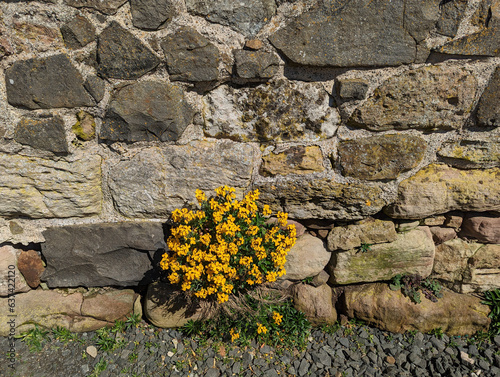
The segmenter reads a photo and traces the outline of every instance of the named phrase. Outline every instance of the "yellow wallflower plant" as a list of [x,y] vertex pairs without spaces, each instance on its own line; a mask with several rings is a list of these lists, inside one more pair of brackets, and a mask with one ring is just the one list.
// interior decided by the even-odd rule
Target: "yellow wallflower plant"
[[200,190],[196,190],[195,196],[200,206],[200,210],[177,209],[172,212],[173,225],[167,243],[169,250],[164,254],[160,263],[161,268],[166,271],[170,283],[200,299],[215,299],[220,303],[227,301],[230,294],[238,293],[256,284],[261,284],[267,281],[274,281],[285,274],[284,264],[288,253],[296,242],[296,230],[294,225],[287,225],[287,213],[277,212],[278,223],[272,224],[266,221],[273,214],[266,204],[260,213],[256,203],[259,196],[258,190],[248,192],[241,201],[236,200],[235,189],[227,186],[221,186],[215,190],[216,195],[209,198]]

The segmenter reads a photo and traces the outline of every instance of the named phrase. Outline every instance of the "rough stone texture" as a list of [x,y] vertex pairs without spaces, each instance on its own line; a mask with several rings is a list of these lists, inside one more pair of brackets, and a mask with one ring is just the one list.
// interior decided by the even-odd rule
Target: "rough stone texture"
[[113,21],[110,25],[103,30],[98,39],[97,55],[98,63],[97,73],[105,78],[127,79],[137,79],[153,69],[160,63],[160,59],[155,55],[137,38],[115,21]]
[[439,226],[443,225],[446,220],[446,217],[443,215],[437,215],[439,216],[434,216],[423,219],[422,224],[428,226]]
[[446,221],[445,219],[444,226],[447,227],[453,228],[456,230],[460,229],[461,225],[463,221],[463,213],[458,211],[454,211],[456,212],[449,213],[445,215]]
[[408,232],[397,234],[397,238],[394,242],[371,245],[370,250],[363,252],[358,249],[353,249],[346,252],[338,252],[332,253],[332,257],[327,270],[330,274],[330,282],[334,284],[348,284],[388,280],[400,273],[417,273],[424,277],[431,275],[434,258],[435,247],[431,237],[424,229],[418,228]]
[[34,289],[40,285],[40,278],[45,269],[43,262],[39,254],[34,250],[28,250],[27,252],[22,252],[18,255],[17,266],[19,270],[29,286]]
[[46,242],[42,244],[42,253],[47,262],[47,267],[42,277],[49,287],[75,287],[82,286],[87,287],[108,286],[133,286],[150,283],[152,276],[152,256],[157,250],[165,247],[162,224],[158,223],[138,222],[140,223],[106,223],[47,228],[43,233]]
[[365,138],[341,141],[338,146],[338,152],[339,160],[343,175],[349,176],[361,179],[372,180],[395,179],[401,173],[415,168],[421,161],[425,153],[427,145],[425,140],[417,136],[396,134],[388,134],[390,135],[376,136]]
[[488,140],[481,140],[465,139],[458,141],[444,143],[438,151],[438,156],[442,157],[451,165],[464,168],[488,168],[500,166],[500,141],[492,139]]
[[[37,53],[54,49],[61,49],[64,45],[62,37],[59,28],[51,27],[47,26],[46,23],[41,20],[36,20],[36,16],[30,19],[13,20],[12,24],[9,27],[12,33],[11,32],[10,44],[15,52],[20,53]],[[6,33],[3,35],[7,35],[10,33]]]
[[[29,291],[30,287],[27,283],[20,271],[17,265],[18,256],[20,255],[22,251],[15,249],[13,246],[5,245],[0,248],[0,296],[4,297],[10,295]],[[5,299],[5,304],[6,308],[9,307]],[[13,287],[12,283],[15,283],[15,287]]]
[[[422,33],[429,30],[431,26],[428,21],[421,17],[411,17],[415,12],[420,10],[421,6],[408,6],[406,16],[404,13],[405,5],[404,1],[390,2],[382,0],[365,0],[343,1],[330,0],[322,2],[322,6],[314,8],[298,17],[270,37],[271,43],[294,63],[305,65],[320,66],[354,67],[361,66],[390,66],[408,63],[415,61],[416,44],[414,38],[403,28],[404,20],[413,34],[417,29]],[[432,5],[437,9],[438,2]],[[405,20],[409,16],[412,20]],[[410,1],[408,5],[415,3]]]
[[220,53],[217,47],[195,30],[187,27],[182,27],[174,33],[170,34],[163,38],[161,45],[166,58],[167,67],[171,80],[176,81],[185,81],[200,82],[217,80],[219,75],[218,68],[220,57]]
[[255,50],[253,51],[259,50],[264,46],[263,42],[260,40],[256,39],[252,39],[247,41],[246,40],[244,47],[250,50]]
[[417,219],[456,210],[485,212],[483,211],[498,211],[500,207],[500,188],[498,184],[500,176],[500,169],[468,170],[469,171],[460,170],[443,165],[432,164],[420,170],[417,174],[400,183],[396,202],[385,209],[386,214],[394,218]]
[[273,53],[262,51],[256,51],[238,50],[234,52],[235,60],[235,75],[240,78],[247,79],[269,79],[278,73],[280,59]]
[[64,0],[65,3],[73,7],[80,8],[93,8],[105,14],[115,14],[118,8],[122,6],[127,0]]
[[50,151],[54,153],[68,153],[68,149],[63,118],[56,116],[52,117],[44,118],[22,118],[15,128],[13,140],[21,144],[28,145],[34,148]]
[[286,273],[281,279],[294,280],[300,280],[318,275],[325,267],[328,263],[332,254],[324,248],[322,240],[309,234],[306,233],[298,238],[295,244],[287,255],[285,266]]
[[227,0],[212,1],[210,0],[186,0],[186,4],[188,11],[194,14],[204,16],[208,21],[228,26],[248,36],[255,35],[274,15],[276,11],[276,4],[274,0],[249,0],[242,2]]
[[420,224],[420,222],[419,220],[415,221],[409,220],[401,220],[396,226],[397,232],[402,233],[402,232],[406,232],[413,229],[417,228]]
[[[39,289],[16,295],[16,332],[21,333],[34,328],[35,324],[42,328],[50,329],[59,326],[66,328],[73,332],[83,332],[92,331],[106,326],[110,326],[117,320],[124,320],[126,316],[131,314],[136,294],[131,290],[121,290],[114,293],[107,292],[103,294],[98,292],[94,293],[88,298],[80,292],[70,292],[55,290],[43,290]],[[7,336],[9,331],[7,298],[2,298],[0,302],[0,321],[0,336]],[[91,306],[91,310],[85,313],[83,308]],[[86,300],[93,301],[88,305]]]
[[332,301],[333,301],[332,289],[326,284],[316,287],[306,284],[298,284],[292,287],[292,296],[295,308],[303,313],[313,326],[317,326],[325,324],[334,324],[337,320],[337,313]]
[[103,98],[105,94],[105,88],[106,88],[104,80],[96,76],[90,75],[86,78],[86,80],[84,84],[85,89],[89,92],[96,102],[96,103],[100,102]]
[[101,186],[101,158],[95,155],[86,157],[73,161],[60,160],[56,161],[41,158],[10,155],[0,155],[0,215],[8,217],[49,218],[82,217],[100,214],[102,197]]
[[457,1],[449,1],[441,5],[441,14],[439,19],[437,23],[437,29],[438,33],[451,37],[455,37],[457,33],[460,23],[465,13],[467,6],[468,0],[459,0]]
[[386,331],[402,333],[406,331],[415,330],[425,333],[440,327],[446,335],[472,335],[479,331],[487,331],[491,319],[487,317],[490,311],[489,307],[480,303],[481,298],[454,293],[445,289],[444,296],[435,303],[422,296],[422,303],[417,305],[412,302],[399,291],[391,291],[387,283],[375,283],[348,287],[341,299],[347,309],[346,313],[349,317],[359,319]]
[[367,81],[362,79],[339,79],[337,87],[337,93],[340,98],[345,101],[354,100],[361,100],[365,98],[369,87]]
[[398,130],[411,129],[444,130],[456,129],[461,126],[471,111],[477,88],[477,81],[471,73],[460,67],[446,67],[442,65],[428,66],[407,71],[399,75],[391,77],[375,90],[373,94],[365,103],[355,110],[348,121],[349,126],[365,128],[374,131]]
[[363,244],[373,244],[391,242],[395,241],[397,238],[397,234],[395,230],[395,224],[391,221],[387,221],[369,218],[347,226],[337,226],[332,229],[328,235],[328,249],[332,251],[339,250],[343,250],[345,251],[359,247]]
[[295,146],[277,154],[273,153],[263,156],[260,170],[260,174],[264,176],[270,176],[294,174],[307,174],[324,171],[325,169],[323,165],[323,156],[320,148],[316,146]]
[[90,21],[86,18],[77,14],[73,19],[68,22],[61,27],[61,33],[63,37],[66,47],[73,49],[78,49],[85,46],[94,40],[96,36],[94,27]]
[[[418,42],[420,42],[428,37],[436,24],[440,19],[440,15],[443,3],[441,0],[404,0],[404,8],[405,10],[403,23],[404,27],[413,38]],[[421,46],[417,45],[417,51]]]
[[147,148],[136,154],[133,158],[119,162],[110,167],[110,180],[109,185],[115,206],[119,212],[128,217],[169,217],[170,212],[187,204],[196,202],[194,195],[196,189],[211,190],[225,184],[238,188],[247,188],[250,183],[254,153],[251,146],[227,141],[200,141],[181,146],[167,146],[163,148]]
[[165,27],[166,25],[177,13],[175,6],[174,1],[170,0],[131,0],[130,2],[133,25],[138,28],[149,30],[156,30]]
[[492,215],[477,213],[473,213],[467,215],[464,219],[461,228],[460,236],[462,237],[475,239],[482,243],[493,243],[500,244],[500,215]]
[[83,86],[83,79],[80,73],[72,64],[66,55],[61,54],[42,58],[37,58],[20,61],[15,62],[11,67],[5,70],[5,78],[7,93],[7,99],[10,105],[24,107],[30,109],[39,109],[87,106],[93,106],[94,102]]
[[493,290],[500,288],[500,245],[496,244],[488,244],[479,249],[468,261],[468,265],[470,269],[470,280],[468,279],[462,283],[462,292],[467,293],[472,292]]
[[204,97],[204,106],[205,132],[207,136],[230,138],[234,140],[247,141],[274,142],[299,140],[310,141],[328,138],[334,135],[340,120],[337,110],[330,106],[330,97],[322,85],[314,83],[293,82],[282,79],[269,83],[260,85],[254,88],[245,88],[237,89],[226,86],[221,86]]
[[87,141],[91,140],[95,138],[95,130],[96,126],[94,118],[92,115],[84,111],[80,111],[77,115],[76,113],[77,121],[72,127],[73,132],[80,140]]
[[457,236],[455,229],[451,228],[447,228],[436,226],[434,227],[430,227],[430,230],[432,234],[434,243],[438,245],[449,240],[456,238]]
[[144,314],[149,321],[154,325],[161,328],[176,328],[184,325],[190,320],[197,320],[202,318],[202,311],[200,307],[188,306],[182,296],[175,296],[175,291],[169,283],[154,282],[148,286],[147,293],[144,302]]
[[[477,114],[478,122],[480,126],[496,127],[500,126],[500,67],[497,67],[491,78],[489,83],[482,95],[479,101]],[[500,35],[498,39],[500,40]]]
[[185,99],[183,90],[177,86],[166,82],[146,81],[140,81],[119,89],[113,96],[106,113],[101,129],[99,137],[104,140],[133,142],[138,141],[174,141],[178,139],[192,119],[193,111]]
[[291,218],[302,219],[308,219],[312,218],[342,220],[356,220],[378,213],[386,203],[381,197],[382,190],[377,187],[357,183],[346,184],[334,182],[329,179],[320,179],[309,181],[302,179],[298,181],[286,181],[268,182],[254,185],[261,193],[260,200],[262,204],[269,204],[273,211],[286,210]]
[[319,287],[323,285],[327,284],[328,281],[330,276],[325,270],[322,270],[319,274],[314,277],[310,284],[315,287]]

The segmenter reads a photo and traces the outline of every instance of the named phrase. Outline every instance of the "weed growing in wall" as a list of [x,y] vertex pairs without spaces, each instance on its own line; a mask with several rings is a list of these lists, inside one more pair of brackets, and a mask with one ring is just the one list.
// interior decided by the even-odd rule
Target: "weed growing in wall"
[[497,289],[485,292],[485,300],[482,301],[482,303],[490,306],[491,310],[489,316],[492,320],[490,325],[489,332],[492,336],[500,335],[500,289]]
[[417,274],[399,274],[393,277],[391,284],[389,286],[392,291],[401,290],[404,295],[410,298],[410,300],[416,303],[421,303],[421,291],[425,297],[433,302],[437,302],[438,298],[442,297],[441,289],[442,289],[441,285],[438,281],[427,278],[423,278]]

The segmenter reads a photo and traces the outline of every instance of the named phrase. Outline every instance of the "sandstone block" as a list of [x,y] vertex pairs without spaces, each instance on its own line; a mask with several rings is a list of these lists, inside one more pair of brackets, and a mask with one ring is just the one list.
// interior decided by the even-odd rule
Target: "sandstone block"
[[116,319],[123,318],[132,312],[135,301],[138,296],[132,289],[117,290],[113,289],[111,290],[102,290],[84,296],[81,308],[81,315],[85,317],[96,318],[113,323]]
[[260,168],[260,173],[264,176],[269,176],[295,174],[305,174],[324,171],[323,160],[323,156],[320,148],[316,146],[294,146],[278,154],[272,153],[262,157],[262,164]]
[[480,140],[465,139],[455,142],[445,142],[438,151],[438,156],[443,157],[446,162],[453,166],[461,168],[488,168],[500,166],[500,141],[493,140]]
[[[496,127],[500,126],[500,108],[499,104],[500,90],[500,67],[497,67],[491,78],[489,83],[479,100],[477,116],[479,125],[489,127]],[[499,42],[498,50],[500,50],[500,44]],[[500,40],[500,32],[498,32],[499,38]],[[497,160],[498,158],[498,148],[497,150]]]
[[[0,246],[0,297],[2,297],[10,295],[29,291],[30,287],[27,283],[20,271],[17,264],[18,258],[22,251],[15,248],[9,245]],[[6,299],[5,301],[5,306],[8,307]]]
[[367,82],[362,79],[342,79],[338,81],[337,92],[340,98],[345,101],[354,100],[360,100],[365,98],[369,87]]
[[466,216],[463,221],[460,234],[461,237],[472,238],[477,240],[482,243],[489,243],[500,244],[500,215],[492,215],[476,213],[473,213]]
[[333,303],[332,290],[327,284],[316,287],[305,284],[296,284],[292,290],[292,295],[295,308],[305,314],[306,318],[310,321],[313,326],[318,326],[324,324],[334,324],[337,320],[337,313]]
[[456,238],[457,236],[455,229],[451,228],[446,228],[437,226],[435,227],[430,227],[430,230],[432,234],[434,243],[438,245],[449,240]]

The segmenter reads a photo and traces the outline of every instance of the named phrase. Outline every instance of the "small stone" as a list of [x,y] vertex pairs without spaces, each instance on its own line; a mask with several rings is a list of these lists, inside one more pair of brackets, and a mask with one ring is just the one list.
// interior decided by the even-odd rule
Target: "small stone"
[[320,148],[316,146],[294,146],[278,154],[272,153],[262,157],[262,164],[260,168],[260,173],[264,176],[270,176],[294,174],[307,174],[324,171],[323,160],[323,156]]
[[445,215],[446,220],[445,221],[444,226],[447,227],[453,228],[457,230],[461,227],[463,220],[463,214],[451,213]]
[[361,100],[365,98],[369,88],[368,84],[365,80],[361,79],[339,79],[337,87],[337,93],[341,99],[345,101],[354,100]]
[[235,52],[235,73],[237,77],[245,79],[269,79],[277,74],[279,67],[279,58],[274,53],[262,51],[255,51],[239,50]]
[[463,362],[467,364],[472,365],[475,363],[475,360],[471,358],[470,357],[466,352],[462,351],[460,351],[460,357]]
[[80,140],[87,141],[91,140],[95,138],[95,130],[96,126],[94,118],[92,115],[82,110],[76,114],[77,121],[72,127],[73,132]]
[[105,81],[98,77],[93,75],[89,75],[86,79],[86,80],[84,84],[85,89],[89,92],[94,99],[95,99],[96,103],[100,102],[103,98],[105,94],[106,84],[105,86]]
[[318,287],[314,287],[306,284],[298,284],[293,287],[292,294],[295,308],[305,314],[306,318],[310,321],[313,326],[316,326],[324,324],[334,324],[337,320],[337,313],[332,302],[332,290],[329,286],[325,284]]
[[72,20],[65,24],[61,28],[61,33],[63,37],[66,46],[71,49],[77,49],[81,48],[85,46],[94,40],[96,36],[94,27],[90,21],[86,18],[77,14]]
[[415,221],[410,221],[412,220],[407,221],[401,220],[396,226],[397,231],[401,233],[402,232],[406,232],[416,228],[420,225],[420,221],[419,220]]
[[40,282],[40,278],[42,274],[45,269],[43,262],[41,258],[37,252],[33,250],[29,250],[25,252],[21,252],[18,256],[17,266],[29,286],[34,289],[39,286]]
[[451,228],[435,227],[431,227],[429,228],[432,234],[434,243],[437,245],[457,237],[457,233],[456,233],[455,229]]
[[386,356],[385,361],[390,364],[393,365],[391,364],[395,364],[396,361],[394,357],[392,356]]
[[311,285],[315,286],[313,287],[318,287],[327,283],[329,279],[330,275],[325,271],[323,269],[319,274],[315,276],[311,282]]
[[94,346],[88,346],[86,349],[87,354],[89,354],[92,358],[96,358],[97,356],[97,348]]
[[177,13],[174,1],[170,0],[131,0],[130,3],[132,19],[132,22],[135,27],[147,30],[155,30],[166,27],[168,23]]
[[445,216],[432,216],[434,217],[425,218],[423,221],[423,225],[428,226],[439,226],[443,225],[446,220]]
[[253,39],[245,42],[245,48],[252,50],[259,50],[263,47],[263,43],[261,40]]

